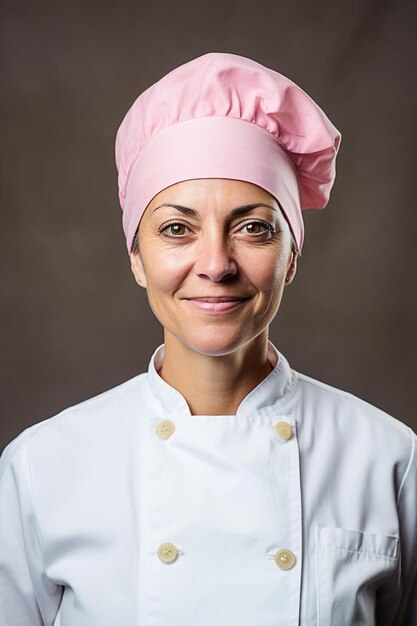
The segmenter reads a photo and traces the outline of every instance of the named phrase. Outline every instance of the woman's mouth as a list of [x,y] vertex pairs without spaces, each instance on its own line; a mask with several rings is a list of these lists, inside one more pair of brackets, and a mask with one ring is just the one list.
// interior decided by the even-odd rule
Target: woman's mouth
[[192,305],[198,309],[206,312],[215,313],[227,312],[236,309],[250,298],[236,299],[212,298],[199,298],[197,299],[187,299]]

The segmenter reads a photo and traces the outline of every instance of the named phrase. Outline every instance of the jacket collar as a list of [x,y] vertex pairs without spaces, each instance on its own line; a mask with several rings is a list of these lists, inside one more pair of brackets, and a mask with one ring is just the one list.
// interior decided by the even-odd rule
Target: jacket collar
[[[241,402],[237,410],[237,416],[244,416],[256,413],[269,415],[283,408],[288,402],[296,388],[297,380],[296,372],[292,370],[287,360],[268,338],[268,358],[274,368]],[[163,363],[165,348],[165,344],[161,343],[155,350],[150,360],[148,368],[148,381],[152,392],[160,406],[162,415],[175,417],[180,415],[191,416],[190,410],[185,398],[178,390],[167,383],[158,373]]]

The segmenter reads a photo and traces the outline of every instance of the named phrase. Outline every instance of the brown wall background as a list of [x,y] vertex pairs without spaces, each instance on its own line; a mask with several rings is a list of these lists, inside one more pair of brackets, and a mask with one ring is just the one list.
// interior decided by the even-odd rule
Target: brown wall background
[[1,448],[23,429],[146,370],[151,353],[163,340],[162,329],[149,308],[145,292],[134,282],[123,237],[114,160],[114,136],[122,118],[139,93],[176,66],[210,50],[246,55],[289,76],[317,101],[343,135],[337,163],[337,180],[326,209],[305,211],[306,239],[295,280],[287,289],[269,335],[296,370],[357,395],[417,429],[415,394],[416,364],[416,171],[415,2],[376,0],[219,1],[135,2],[14,2],[3,3],[1,26],[3,93],[1,123],[1,359]]

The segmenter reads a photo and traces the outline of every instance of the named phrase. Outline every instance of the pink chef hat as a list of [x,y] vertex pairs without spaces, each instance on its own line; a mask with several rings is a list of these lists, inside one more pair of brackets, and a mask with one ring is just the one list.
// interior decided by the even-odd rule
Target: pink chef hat
[[342,136],[322,110],[299,86],[281,74],[253,60],[231,53],[211,52],[198,57],[175,68],[139,95],[125,116],[117,132],[115,149],[120,201],[123,212],[123,227],[129,252],[141,218],[147,206],[156,194],[173,184],[185,180],[200,178],[223,178],[247,181],[263,188],[276,198],[288,222],[300,254],[304,238],[303,209],[326,207],[335,177],[335,161]]

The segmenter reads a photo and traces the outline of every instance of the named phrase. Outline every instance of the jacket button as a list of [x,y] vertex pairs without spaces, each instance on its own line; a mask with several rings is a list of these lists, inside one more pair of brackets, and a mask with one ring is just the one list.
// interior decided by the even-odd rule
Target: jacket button
[[292,437],[293,433],[292,427],[291,426],[288,422],[284,421],[278,421],[274,426],[275,431],[276,433],[281,439],[288,440]]
[[172,563],[177,559],[178,555],[178,551],[175,545],[171,543],[162,543],[158,549],[157,554],[161,561],[168,563]]
[[294,553],[288,549],[281,549],[276,552],[275,557],[276,564],[283,570],[288,570],[295,566],[296,559]]
[[167,419],[163,420],[162,420],[157,424],[156,429],[156,434],[162,439],[167,439],[172,435],[175,430],[175,425],[173,421]]

